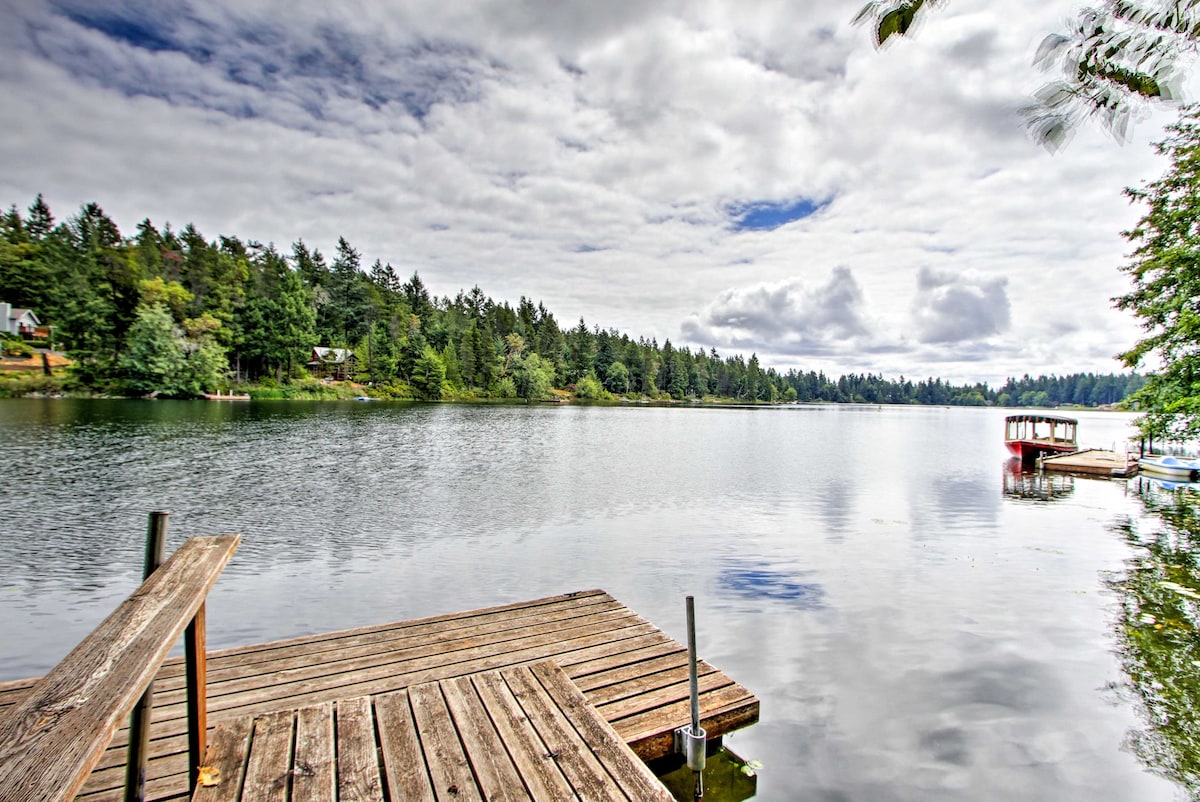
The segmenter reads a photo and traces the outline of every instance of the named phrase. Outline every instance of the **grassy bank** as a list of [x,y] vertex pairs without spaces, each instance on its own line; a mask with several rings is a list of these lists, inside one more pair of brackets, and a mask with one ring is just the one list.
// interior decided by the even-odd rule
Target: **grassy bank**
[[0,373],[0,398],[36,397],[72,395],[79,393],[80,389],[67,375],[56,375],[46,376],[40,373]]

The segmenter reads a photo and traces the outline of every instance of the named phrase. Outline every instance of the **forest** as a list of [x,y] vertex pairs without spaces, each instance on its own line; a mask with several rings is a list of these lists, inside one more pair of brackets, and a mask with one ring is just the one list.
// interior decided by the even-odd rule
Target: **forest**
[[[367,267],[361,254],[342,237],[330,258],[298,239],[285,254],[271,245],[224,235],[210,241],[189,223],[179,232],[144,219],[127,238],[96,203],[85,204],[73,217],[58,223],[40,194],[23,215],[14,204],[0,219],[0,300],[33,311],[52,332],[53,347],[66,351],[75,363],[64,389],[130,396],[195,397],[217,391],[248,390],[256,397],[313,397],[347,392],[385,398],[454,399],[704,400],[743,403],[818,402],[960,405],[1043,406],[1116,404],[1145,383],[1140,375],[1086,374],[1013,378],[997,389],[986,384],[954,385],[937,378],[890,379],[870,374],[832,377],[818,371],[776,370],[751,357],[674,346],[579,321],[565,328],[543,304],[521,296],[516,305],[491,299],[477,285],[450,298],[432,296],[417,272],[404,279],[391,264],[376,259]],[[308,366],[315,347],[338,349],[357,389],[338,391],[323,379],[325,365]],[[55,389],[33,381],[26,390]]]

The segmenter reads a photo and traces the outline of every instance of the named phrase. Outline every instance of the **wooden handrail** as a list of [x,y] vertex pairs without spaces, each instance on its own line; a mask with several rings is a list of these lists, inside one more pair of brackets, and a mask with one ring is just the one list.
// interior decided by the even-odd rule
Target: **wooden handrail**
[[[241,541],[237,534],[191,538],[49,673],[38,681],[22,701],[0,719],[0,798],[7,802],[66,802],[74,797],[104,752],[118,727],[124,722],[177,641],[202,608],[206,596]],[[188,703],[203,708],[203,697]]]

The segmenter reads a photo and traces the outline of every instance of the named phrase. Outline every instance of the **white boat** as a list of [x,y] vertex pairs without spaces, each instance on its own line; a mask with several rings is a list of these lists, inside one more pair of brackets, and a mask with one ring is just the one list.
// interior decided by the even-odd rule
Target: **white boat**
[[1180,481],[1192,481],[1200,476],[1200,462],[1188,459],[1183,459],[1172,456],[1152,456],[1138,459],[1139,470],[1145,473]]

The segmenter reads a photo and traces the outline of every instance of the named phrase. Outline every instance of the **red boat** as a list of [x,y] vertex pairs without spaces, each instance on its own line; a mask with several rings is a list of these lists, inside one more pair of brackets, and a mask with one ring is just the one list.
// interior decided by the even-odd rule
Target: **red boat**
[[1025,463],[1033,463],[1038,456],[1047,453],[1070,453],[1078,450],[1077,437],[1077,420],[1070,418],[1039,414],[1021,414],[1008,416],[1005,421],[1005,444],[1011,454]]

